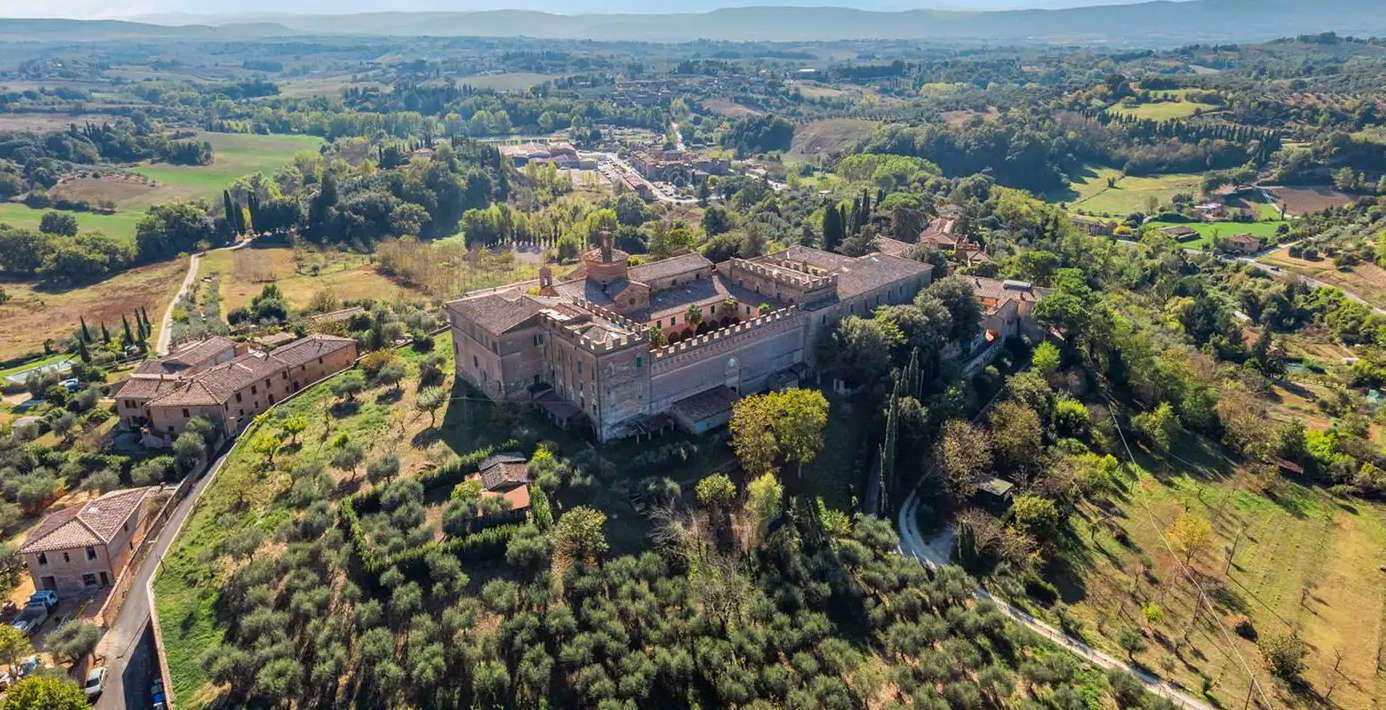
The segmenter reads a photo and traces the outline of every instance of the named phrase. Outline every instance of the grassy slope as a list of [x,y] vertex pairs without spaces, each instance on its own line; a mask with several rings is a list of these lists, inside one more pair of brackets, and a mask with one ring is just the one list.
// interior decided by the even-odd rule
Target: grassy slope
[[1349,270],[1341,270],[1335,267],[1331,259],[1322,259],[1314,261],[1289,257],[1288,249],[1281,249],[1264,256],[1260,261],[1302,274],[1349,291],[1379,307],[1386,307],[1386,270],[1374,264],[1366,263],[1357,264]]
[[[1067,203],[1070,209],[1085,213],[1109,216],[1121,216],[1146,210],[1148,198],[1154,197],[1158,203],[1166,203],[1177,193],[1197,194],[1200,186],[1201,176],[1197,174],[1173,174],[1147,177],[1121,176],[1121,172],[1115,168],[1088,168],[1085,173],[1078,175],[1068,189],[1043,196],[1049,201]],[[1108,187],[1108,179],[1116,179],[1115,187]]]
[[[1153,627],[1149,649],[1135,655],[1137,661],[1170,675],[1195,692],[1201,687],[1200,670],[1215,680],[1213,694],[1226,706],[1240,706],[1250,684],[1242,658],[1270,696],[1282,694],[1266,671],[1257,645],[1232,633],[1226,619],[1237,612],[1249,615],[1261,637],[1284,635],[1297,628],[1312,648],[1307,678],[1321,690],[1341,648],[1345,657],[1340,669],[1349,682],[1341,682],[1333,700],[1343,707],[1367,707],[1378,694],[1377,649],[1386,639],[1382,632],[1386,582],[1374,568],[1386,561],[1386,507],[1359,502],[1341,503],[1319,489],[1287,483],[1271,495],[1257,492],[1248,478],[1196,442],[1183,442],[1177,452],[1191,462],[1171,461],[1169,467],[1144,458],[1154,473],[1144,471],[1129,485],[1110,516],[1091,508],[1077,521],[1066,559],[1071,564],[1050,570],[1072,617],[1079,619],[1087,640],[1119,656],[1124,655],[1114,640],[1122,628],[1142,624],[1141,603],[1155,602],[1165,610],[1166,619]],[[1195,566],[1212,579],[1204,584],[1215,599],[1211,615],[1206,604],[1194,625],[1195,593],[1179,574],[1177,562],[1161,541],[1160,532],[1187,508],[1212,520],[1216,539],[1206,556],[1194,560]],[[1239,538],[1234,563],[1224,576],[1228,548]],[[1181,655],[1172,650],[1192,624],[1193,630]],[[1130,543],[1118,542],[1113,529],[1123,530]],[[1143,558],[1149,561],[1151,575],[1143,574]],[[1057,621],[1051,609],[1040,614]],[[1277,703],[1296,704],[1283,696]]]
[[[211,133],[200,136],[213,144],[214,162],[207,166],[178,166],[162,164],[139,166],[132,171],[159,181],[156,188],[117,203],[115,214],[73,213],[82,229],[103,232],[108,235],[133,239],[135,227],[149,206],[168,202],[192,199],[217,200],[223,189],[236,179],[255,172],[272,173],[289,163],[295,153],[304,150],[315,150],[322,141],[318,137],[290,135],[256,135]],[[0,203],[0,223],[36,228],[45,210],[36,210],[17,203]]]
[[[290,512],[279,496],[291,483],[288,471],[299,461],[328,461],[328,439],[344,432],[367,449],[367,460],[395,449],[396,418],[402,413],[412,419],[406,431],[416,433],[427,425],[427,416],[415,418],[411,408],[415,387],[413,367],[402,398],[395,404],[380,387],[360,395],[357,412],[330,420],[330,435],[325,427],[324,411],[335,399],[326,383],[317,384],[281,407],[291,413],[304,415],[310,420],[299,450],[282,452],[276,459],[275,470],[267,475],[259,468],[260,457],[248,450],[249,431],[242,435],[215,482],[207,489],[180,536],[174,542],[154,586],[174,688],[180,707],[200,707],[213,697],[199,663],[199,655],[222,639],[223,631],[216,621],[214,606],[222,570],[212,570],[201,557],[234,532],[249,525],[270,533]],[[400,452],[404,474],[420,464],[421,455],[406,443]],[[446,333],[437,339],[438,352],[449,355],[446,371],[451,371],[450,344]],[[412,363],[418,356],[409,349],[400,351]],[[343,493],[353,485],[344,481]]]

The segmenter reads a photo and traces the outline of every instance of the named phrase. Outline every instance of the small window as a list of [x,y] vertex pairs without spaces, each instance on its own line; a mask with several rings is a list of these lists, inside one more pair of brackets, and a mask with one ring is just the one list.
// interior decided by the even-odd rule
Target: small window
[[321,365],[322,363],[323,365],[323,358],[319,357],[317,360],[317,363]]
[[185,419],[190,417],[190,413],[188,409],[183,407],[182,411],[182,415]]
[[37,557],[38,564],[42,565],[46,565],[48,563],[46,553],[40,552]]
[[643,363],[643,358],[638,356],[635,359],[635,365],[637,368],[641,368]]
[[70,563],[70,554],[64,550],[63,554],[64,562],[66,563]]
[[98,584],[96,574],[89,573],[82,576],[84,587],[94,587]]
[[257,394],[257,389],[255,385],[251,385],[251,394],[253,395]]
[[236,403],[240,403],[242,400],[242,394],[238,391],[235,396]]
[[86,549],[86,555],[88,560],[94,560],[97,558],[97,554],[95,548],[89,545]]

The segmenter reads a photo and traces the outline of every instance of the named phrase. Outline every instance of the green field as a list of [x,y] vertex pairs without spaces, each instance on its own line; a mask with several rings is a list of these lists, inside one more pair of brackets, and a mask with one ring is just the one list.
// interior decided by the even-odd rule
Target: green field
[[1216,111],[1222,108],[1216,105],[1187,100],[1185,98],[1191,90],[1182,89],[1176,90],[1150,92],[1158,96],[1179,99],[1174,101],[1163,101],[1137,104],[1133,106],[1118,103],[1108,107],[1107,113],[1117,114],[1158,121],[1185,118],[1201,113]]
[[[1197,195],[1201,185],[1201,175],[1193,173],[1173,174],[1147,177],[1125,176],[1117,168],[1091,167],[1076,176],[1068,188],[1042,196],[1048,201],[1067,204],[1072,211],[1101,216],[1115,217],[1146,211],[1151,197],[1159,204],[1167,203],[1173,196],[1180,193]],[[1114,181],[1113,187],[1108,185],[1109,179]]]
[[544,74],[528,72],[506,72],[500,73],[468,76],[458,79],[459,83],[471,86],[480,89],[487,89],[499,91],[522,91],[560,76],[555,74]]
[[1149,223],[1153,227],[1159,228],[1173,226],[1186,226],[1200,233],[1201,239],[1181,243],[1188,247],[1207,246],[1214,236],[1226,237],[1236,234],[1250,234],[1265,240],[1273,238],[1284,221],[1246,222],[1227,222],[1181,223],[1157,221]]
[[119,204],[121,208],[140,208],[173,200],[200,198],[214,200],[227,185],[240,177],[258,172],[269,174],[276,172],[291,161],[294,154],[303,151],[315,151],[323,140],[315,136],[283,135],[220,134],[214,133],[201,136],[213,144],[214,162],[207,166],[182,166],[162,164],[139,167],[133,171],[160,182],[159,189]]
[[[135,227],[142,215],[142,211],[120,209],[113,214],[102,214],[87,212],[71,212],[76,217],[80,231],[95,231],[104,233],[110,236],[133,238]],[[0,203],[0,224],[7,224],[14,227],[37,229],[43,214],[48,210],[32,209],[20,203]]]
[[[214,163],[206,166],[180,166],[161,164],[139,166],[131,170],[157,181],[156,187],[117,202],[117,210],[114,214],[74,213],[83,231],[100,231],[110,236],[133,238],[136,225],[150,205],[193,199],[217,200],[222,190],[240,177],[257,172],[274,173],[291,161],[294,154],[306,150],[316,150],[323,140],[312,136],[208,133],[200,137],[213,143]],[[36,229],[45,210],[33,209],[18,203],[0,203],[0,223]]]

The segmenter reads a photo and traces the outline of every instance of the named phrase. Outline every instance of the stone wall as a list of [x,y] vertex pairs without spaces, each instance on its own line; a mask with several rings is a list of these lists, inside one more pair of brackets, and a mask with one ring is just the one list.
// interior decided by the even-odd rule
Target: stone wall
[[674,402],[720,385],[725,385],[742,394],[763,390],[769,377],[804,360],[806,315],[797,309],[787,308],[747,322],[690,339],[658,350],[652,371],[650,406],[652,412],[665,412]]

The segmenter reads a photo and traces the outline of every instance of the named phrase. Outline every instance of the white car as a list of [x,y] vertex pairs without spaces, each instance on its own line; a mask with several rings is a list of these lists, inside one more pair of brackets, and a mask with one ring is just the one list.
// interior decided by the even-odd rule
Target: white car
[[99,666],[90,670],[87,675],[84,687],[84,691],[88,698],[95,698],[99,696],[103,689],[106,676],[108,670],[103,666]]

